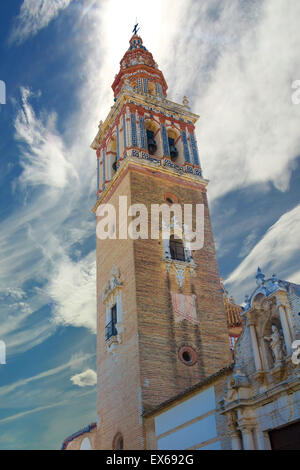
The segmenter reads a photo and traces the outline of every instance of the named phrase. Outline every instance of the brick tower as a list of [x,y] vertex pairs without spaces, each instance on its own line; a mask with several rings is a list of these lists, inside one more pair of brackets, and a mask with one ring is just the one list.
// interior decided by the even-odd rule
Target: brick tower
[[[198,116],[190,111],[188,99],[184,98],[182,105],[167,100],[167,84],[152,55],[145,47],[141,38],[135,33],[130,41],[130,46],[120,63],[120,70],[112,86],[115,102],[104,122],[100,122],[99,131],[91,147],[97,151],[98,171],[98,198],[94,210],[98,224],[101,219],[99,209],[104,203],[115,207],[117,224],[110,225],[111,237],[105,240],[97,239],[97,254],[98,390],[98,418],[97,449],[145,449],[143,414],[186,390],[231,362],[227,327],[206,193],[207,180],[203,178],[194,130]],[[172,236],[168,239],[150,239],[133,239],[126,236],[124,212],[132,205],[142,204],[148,209],[150,234],[150,217],[152,205],[173,204],[204,205],[204,245],[201,250],[191,251],[189,241]],[[176,233],[176,220],[173,216],[171,226]],[[129,216],[128,223],[135,218]]]

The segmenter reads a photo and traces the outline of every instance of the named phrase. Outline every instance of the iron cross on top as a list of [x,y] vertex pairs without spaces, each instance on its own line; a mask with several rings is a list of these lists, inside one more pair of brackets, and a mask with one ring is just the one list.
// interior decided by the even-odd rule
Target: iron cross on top
[[134,27],[133,32],[135,35],[137,34],[140,28],[139,29],[139,25],[137,22]]

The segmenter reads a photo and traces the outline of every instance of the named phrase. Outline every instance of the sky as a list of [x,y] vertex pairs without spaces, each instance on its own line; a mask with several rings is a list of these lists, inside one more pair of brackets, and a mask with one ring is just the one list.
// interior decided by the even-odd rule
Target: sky
[[269,277],[275,272],[279,278],[300,283],[299,251],[300,209],[300,105],[292,103],[293,82],[300,79],[300,3],[293,0],[152,0],[151,4],[143,0],[12,0],[0,3],[0,79],[6,83],[6,104],[0,104],[0,336],[7,346],[7,365],[0,365],[0,449],[59,449],[65,437],[96,420],[96,347],[95,220],[91,210],[96,200],[96,155],[89,147],[97,131],[99,121],[104,120],[113,103],[112,83],[128,43],[137,16],[144,44],[153,54],[169,85],[168,99],[181,103],[184,95],[188,96],[192,110],[201,116],[196,129],[203,174],[210,180],[208,195],[220,272],[229,291],[239,303],[255,288],[255,273],[259,265]]

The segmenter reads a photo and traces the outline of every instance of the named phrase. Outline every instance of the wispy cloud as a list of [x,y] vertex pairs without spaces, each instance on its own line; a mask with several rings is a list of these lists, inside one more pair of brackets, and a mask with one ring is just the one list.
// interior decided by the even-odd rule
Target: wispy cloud
[[81,387],[94,386],[97,382],[97,375],[95,371],[90,369],[87,370],[79,374],[73,376],[69,379],[73,382],[73,384],[79,386],[77,387]]
[[[5,418],[1,419],[0,420],[0,424],[8,423],[9,422],[23,418],[29,415],[37,413],[58,407],[69,404],[69,400],[65,399],[57,402],[52,403],[48,405],[37,407],[34,408],[29,410],[14,414]],[[94,393],[94,390],[93,390],[82,393],[79,397],[77,394],[77,399],[81,397],[84,397]]]
[[15,42],[19,44],[25,41],[28,37],[36,35],[38,31],[46,27],[53,19],[57,17],[60,11],[65,9],[68,7],[72,0],[24,0],[21,6],[19,14],[15,20],[14,26],[10,36],[10,41],[11,43]]
[[75,367],[82,366],[83,363],[88,360],[95,356],[92,354],[81,354],[71,358],[71,360],[66,363],[59,366],[40,373],[36,375],[19,380],[9,385],[4,386],[0,387],[0,397],[11,393],[18,389],[26,386],[30,384],[53,376],[69,369],[73,369]]
[[243,296],[255,288],[255,284],[254,280],[256,272],[257,266],[261,266],[267,275],[271,276],[274,272],[282,279],[290,280],[295,282],[299,281],[299,264],[300,260],[299,247],[300,215],[300,204],[292,210],[284,214],[266,233],[237,268],[231,274],[226,281],[226,285],[240,301],[243,300]]
[[180,99],[184,91],[191,97],[193,110],[199,113],[201,117],[197,132],[201,159],[205,174],[211,181],[209,189],[210,199],[222,196],[229,191],[258,183],[271,182],[281,191],[287,190],[295,159],[300,153],[299,119],[300,107],[291,104],[291,83],[299,75],[300,61],[297,45],[300,40],[298,20],[300,13],[300,4],[285,0],[243,2],[239,0],[217,1],[187,2],[180,19],[176,25],[177,30],[176,47],[164,42],[165,55],[169,54],[167,73],[169,78],[170,92]]
[[28,100],[32,94],[28,88],[21,88],[22,102],[22,107],[19,112],[15,121],[16,135],[16,139],[23,143],[21,150],[23,172],[20,178],[21,182],[26,185],[47,185],[56,188],[62,189],[68,184],[75,184],[78,177],[76,170],[68,160],[66,151],[63,140],[56,130],[56,113],[51,113],[46,116],[46,123],[36,116],[34,111]]

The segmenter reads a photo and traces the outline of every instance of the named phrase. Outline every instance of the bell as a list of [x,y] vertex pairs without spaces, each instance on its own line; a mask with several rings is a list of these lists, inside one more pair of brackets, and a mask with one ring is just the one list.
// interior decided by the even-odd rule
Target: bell
[[150,155],[156,154],[155,153],[157,149],[157,145],[156,142],[154,138],[148,138],[148,150]]
[[178,152],[177,148],[173,145],[170,145],[170,154],[172,161],[176,160],[178,156]]
[[156,142],[154,138],[154,132],[149,130],[147,130],[147,136],[148,150],[150,155],[156,154],[155,153],[157,149],[157,145]]
[[118,171],[117,170],[117,159],[116,159],[113,164],[112,167],[114,172]]

